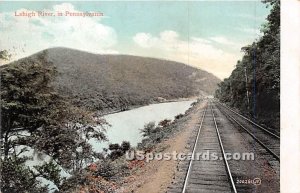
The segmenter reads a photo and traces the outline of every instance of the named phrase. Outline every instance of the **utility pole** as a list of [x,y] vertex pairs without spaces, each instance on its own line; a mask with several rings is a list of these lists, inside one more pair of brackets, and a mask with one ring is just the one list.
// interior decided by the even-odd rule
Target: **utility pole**
[[230,78],[230,91],[231,103],[233,99],[233,95],[232,84],[232,80]]
[[250,106],[249,94],[248,88],[247,84],[248,84],[247,69],[245,65],[244,69],[245,75],[245,79],[246,83],[245,81],[246,89],[247,103],[248,111],[250,108],[249,104]]

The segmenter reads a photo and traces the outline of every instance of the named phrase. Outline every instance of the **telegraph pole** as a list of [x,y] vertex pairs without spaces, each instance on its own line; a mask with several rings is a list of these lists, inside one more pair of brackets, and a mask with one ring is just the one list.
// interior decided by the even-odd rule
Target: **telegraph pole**
[[230,78],[230,91],[231,103],[233,99],[233,95],[232,84],[232,80]]
[[247,69],[245,65],[244,69],[245,75],[245,79],[246,83],[245,81],[246,89],[247,103],[248,111],[249,109],[250,105],[249,107],[250,103],[249,96],[248,85],[247,87],[248,82],[247,73]]

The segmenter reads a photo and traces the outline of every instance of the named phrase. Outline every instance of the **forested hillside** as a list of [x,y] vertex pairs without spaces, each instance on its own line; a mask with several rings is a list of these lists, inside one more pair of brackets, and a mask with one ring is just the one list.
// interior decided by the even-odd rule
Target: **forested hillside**
[[104,55],[94,54],[66,48],[51,48],[38,53],[29,57],[20,60],[15,63],[20,63],[24,61],[33,61],[41,55],[45,56],[45,62],[50,64],[57,70],[57,74],[53,79],[52,84],[57,91],[62,95],[70,99],[75,106],[84,107],[93,111],[95,110],[106,111],[125,109],[131,106],[138,105],[145,105],[163,99],[174,99],[194,96],[198,96],[201,91],[209,94],[213,94],[220,80],[213,75],[207,72],[181,63],[151,58],[123,55]]
[[280,4],[279,0],[271,0],[273,1],[264,2],[269,6],[273,6],[269,15],[268,15],[266,24],[261,29],[263,35],[256,41],[249,45],[242,48],[244,55],[242,59],[236,63],[236,67],[228,78],[221,82],[215,94],[220,101],[238,109],[244,113],[249,115],[257,121],[279,131],[280,123]]

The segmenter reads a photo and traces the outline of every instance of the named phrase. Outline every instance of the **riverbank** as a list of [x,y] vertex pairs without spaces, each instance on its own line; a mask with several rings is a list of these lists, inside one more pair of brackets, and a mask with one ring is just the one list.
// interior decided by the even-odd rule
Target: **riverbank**
[[[172,139],[174,144],[177,141],[183,141],[174,150],[179,151],[185,144],[185,140],[173,139],[186,126],[186,121],[190,119],[190,115],[194,110],[198,103],[194,101],[184,101],[173,103],[167,103],[155,104],[124,112],[108,115],[114,119],[113,123],[116,123],[116,127],[111,129],[112,133],[111,137],[118,137],[111,143],[108,147],[109,151],[105,151],[99,154],[105,155],[94,163],[89,164],[89,166],[73,176],[65,183],[63,187],[71,187],[63,190],[67,192],[88,192],[91,190],[103,191],[106,193],[126,192],[132,186],[135,191],[140,185],[134,185],[133,179],[137,178],[136,182],[140,182],[146,180],[146,176],[139,177],[139,173],[145,172],[145,166],[152,168],[158,166],[152,166],[144,160],[129,160],[125,158],[125,152],[129,149],[134,150],[151,151],[160,152],[172,146],[170,142],[166,142]],[[153,127],[149,133],[143,137],[144,132],[142,131],[149,122],[153,123]],[[169,168],[168,172],[174,171],[173,169],[175,162],[173,161],[162,167]],[[96,144],[90,144],[98,150],[103,149]],[[172,179],[169,173],[165,179],[167,180]],[[124,144],[125,139],[129,142],[125,147]],[[189,135],[184,135],[186,139]],[[112,119],[108,119],[110,122]],[[137,146],[135,145],[137,141]]]
[[[145,164],[143,167],[139,168],[124,180],[125,183],[123,185],[117,192],[122,193],[128,193],[132,192],[141,193],[147,192],[148,193],[161,193],[166,192],[167,189],[171,184],[176,174],[177,168],[179,161],[171,159],[173,160],[154,160],[150,162]],[[206,104],[206,101],[201,101],[191,108],[189,112],[177,122],[174,129],[175,133],[172,133],[169,138],[160,143],[157,144],[153,152],[161,152],[163,153],[176,151],[177,152],[185,152],[189,150],[193,144],[191,140],[194,138],[200,123],[200,115]]]
[[118,113],[128,111],[145,106],[155,104],[161,104],[166,103],[179,102],[184,101],[195,100],[200,97],[198,96],[192,96],[194,97],[184,98],[172,99],[168,100],[166,99],[160,102],[161,101],[154,101],[150,103],[146,104],[138,105],[134,105],[130,106],[125,109],[109,109],[104,111],[100,111],[96,112],[96,115],[99,116],[104,116]]
[[[127,160],[124,154],[114,160],[108,157],[91,165],[79,175],[74,176],[74,179],[70,181],[72,187],[68,192],[88,192],[92,190],[105,193],[123,193],[136,192],[141,193],[148,192],[152,193],[165,192],[172,182],[172,181],[176,174],[176,169],[179,163],[177,160],[161,161],[156,161],[146,162],[146,160]],[[155,126],[155,131],[154,135],[149,135],[143,139],[149,139],[149,137],[154,137],[154,140],[144,140],[136,147],[131,147],[132,150],[140,150],[148,152],[159,153],[176,151],[179,152],[187,152],[192,147],[194,138],[200,121],[199,116],[205,105],[204,101],[200,100],[185,112],[164,126],[160,125]],[[118,151],[122,150],[122,146],[118,146],[121,147]],[[81,184],[83,180],[85,184]]]
[[103,148],[107,148],[110,143],[116,144],[115,143],[121,144],[124,140],[130,142],[131,146],[136,147],[143,139],[141,131],[145,125],[151,122],[157,124],[161,121],[166,119],[173,121],[177,115],[182,114],[191,107],[191,104],[197,100],[182,100],[180,101],[175,101],[167,103],[161,103],[153,104],[133,109],[129,111],[125,111],[104,116],[103,117],[109,125],[106,129],[106,135],[109,142],[102,142],[100,143],[95,140],[91,139],[90,142],[96,152],[101,152]]

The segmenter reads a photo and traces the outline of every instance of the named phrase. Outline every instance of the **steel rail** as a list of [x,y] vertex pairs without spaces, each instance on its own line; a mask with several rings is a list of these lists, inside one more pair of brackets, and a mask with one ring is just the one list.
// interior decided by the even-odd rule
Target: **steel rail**
[[216,102],[218,103],[224,107],[237,115],[242,118],[246,120],[262,130],[275,137],[276,138],[281,139],[279,138],[281,137],[276,134],[271,132],[267,129],[259,125],[253,121],[246,117],[233,110],[227,106],[223,104],[218,101]]
[[222,142],[219,131],[215,117],[212,107],[210,106],[211,107],[211,111],[212,113],[215,126],[218,137],[218,139],[221,149],[225,164],[228,175],[230,179],[232,190],[233,188],[234,193],[238,193],[237,192],[233,178],[230,170],[229,165],[227,161],[225,152]]
[[[227,112],[227,114],[231,119],[232,120],[237,124],[243,129],[253,138],[261,145],[270,153],[280,162],[280,157],[275,153],[266,145],[260,140],[252,133],[247,129],[239,122],[230,115]],[[222,112],[226,114],[224,111]]]
[[190,173],[193,160],[196,148],[200,133],[201,129],[203,124],[204,118],[205,117],[208,106],[208,103],[203,114],[202,115],[202,116],[198,132],[197,133],[197,137],[196,137],[194,145],[192,154],[192,158],[189,163],[189,168],[188,166],[186,177],[185,175],[184,185],[182,191],[182,193],[185,193],[187,186],[189,175]]

